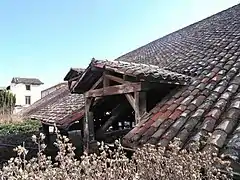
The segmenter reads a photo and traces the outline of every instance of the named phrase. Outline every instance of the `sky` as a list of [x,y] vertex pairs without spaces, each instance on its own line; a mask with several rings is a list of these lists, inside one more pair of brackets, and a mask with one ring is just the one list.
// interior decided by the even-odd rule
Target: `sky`
[[12,77],[26,77],[39,78],[44,84],[44,88],[51,86],[63,81],[64,77],[71,67],[87,67],[92,58],[113,60],[122,55],[163,36],[232,6],[240,3],[240,0],[66,0],[0,0],[0,86],[6,86],[10,84]]

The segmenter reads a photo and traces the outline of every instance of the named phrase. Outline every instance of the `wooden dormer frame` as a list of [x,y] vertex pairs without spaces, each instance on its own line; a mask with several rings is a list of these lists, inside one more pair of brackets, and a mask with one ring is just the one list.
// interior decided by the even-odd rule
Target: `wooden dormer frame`
[[[102,76],[96,81],[88,91],[84,93],[85,101],[85,109],[84,132],[84,151],[88,153],[91,148],[90,147],[91,142],[95,141],[94,132],[94,128],[92,107],[95,99],[96,98],[113,95],[124,95],[132,107],[135,112],[135,124],[139,123],[142,115],[146,113],[146,90],[148,90],[150,86],[144,82],[133,82],[127,81],[122,78],[112,75],[109,74],[109,72],[104,71]],[[120,85],[110,85],[110,81],[112,81],[117,83]],[[100,88],[97,87],[102,87]],[[107,122],[110,123],[112,122]]]

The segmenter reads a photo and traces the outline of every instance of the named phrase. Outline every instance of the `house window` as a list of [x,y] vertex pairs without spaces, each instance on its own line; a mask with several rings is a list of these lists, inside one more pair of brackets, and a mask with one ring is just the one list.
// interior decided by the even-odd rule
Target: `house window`
[[26,90],[31,90],[31,86],[30,85],[26,85]]
[[25,103],[26,105],[30,105],[31,103],[31,96],[25,96]]

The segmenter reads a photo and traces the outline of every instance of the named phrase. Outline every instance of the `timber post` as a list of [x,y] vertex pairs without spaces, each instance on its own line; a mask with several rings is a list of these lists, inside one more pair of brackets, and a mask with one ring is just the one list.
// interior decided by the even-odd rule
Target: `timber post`
[[136,91],[138,92],[134,92],[134,96],[135,102],[134,107],[135,105],[135,124],[139,123],[142,116],[146,111],[147,113],[146,104],[147,106],[146,99],[146,92],[142,91]]
[[91,107],[93,102],[93,98],[91,98],[85,97],[85,110],[84,127],[84,133],[83,140],[84,148],[84,152],[89,153],[90,149],[90,144],[93,140],[94,142],[94,125],[93,116],[93,112],[91,112]]

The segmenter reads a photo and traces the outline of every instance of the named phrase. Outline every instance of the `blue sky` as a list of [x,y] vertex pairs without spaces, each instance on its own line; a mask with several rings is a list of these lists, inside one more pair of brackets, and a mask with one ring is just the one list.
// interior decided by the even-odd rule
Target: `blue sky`
[[24,77],[37,77],[45,83],[45,87],[61,82],[70,67],[86,67],[93,56],[97,59],[107,59],[111,60],[149,42],[167,34],[218,12],[234,5],[240,2],[239,0],[143,0],[57,0],[0,0],[0,86],[7,86],[13,76]]

